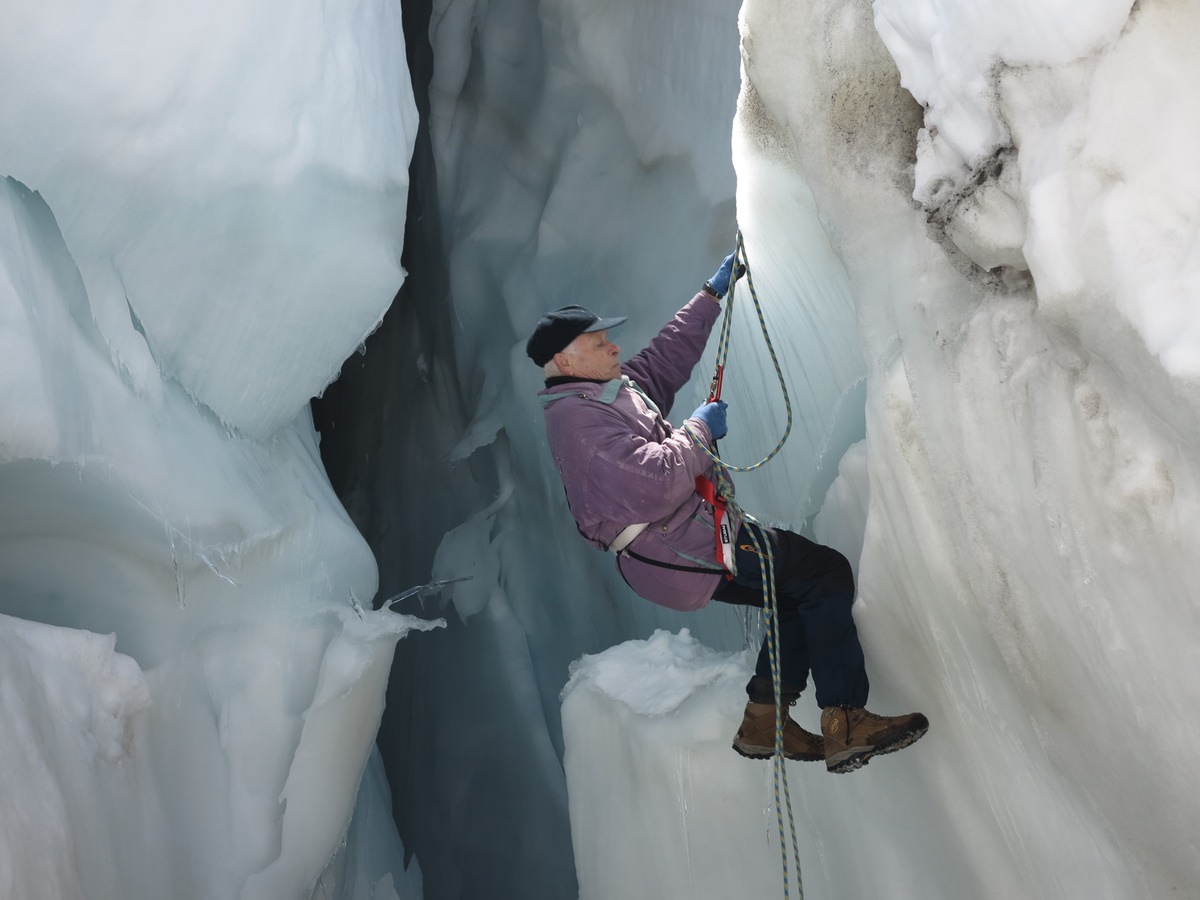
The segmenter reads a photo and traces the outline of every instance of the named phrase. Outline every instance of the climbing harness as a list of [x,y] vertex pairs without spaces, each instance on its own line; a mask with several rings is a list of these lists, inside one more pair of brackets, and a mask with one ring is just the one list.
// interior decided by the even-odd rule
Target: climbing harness
[[728,561],[722,554],[722,530],[729,532],[728,520],[721,522],[725,513],[732,512],[740,515],[759,561],[763,594],[763,609],[767,622],[767,645],[775,699],[776,725],[773,765],[774,797],[782,862],[784,897],[789,898],[789,869],[783,817],[785,806],[790,829],[792,853],[796,866],[796,884],[799,900],[803,900],[803,889],[799,864],[798,842],[784,763],[784,709],[781,680],[778,617],[773,555],[764,526],[737,505],[727,473],[752,471],[764,465],[778,454],[790,434],[793,422],[791,405],[782,370],[771,341],[753,279],[741,229],[736,234],[735,265],[726,299],[719,340],[715,373],[710,385],[709,403],[720,399],[732,328],[734,289],[738,280],[744,275],[761,331],[782,391],[786,412],[786,426],[775,447],[760,461],[744,467],[730,465],[719,457],[714,440],[712,450],[689,428],[693,441],[715,462],[715,482],[703,477],[697,478],[697,493],[714,507],[714,522],[717,535],[717,559],[732,574],[732,548],[727,545],[730,555]]
[[733,557],[733,536],[728,519],[726,519],[727,499],[719,494],[713,481],[700,474],[695,481],[695,492],[714,508],[715,558],[724,567],[727,579],[732,580],[735,569]]

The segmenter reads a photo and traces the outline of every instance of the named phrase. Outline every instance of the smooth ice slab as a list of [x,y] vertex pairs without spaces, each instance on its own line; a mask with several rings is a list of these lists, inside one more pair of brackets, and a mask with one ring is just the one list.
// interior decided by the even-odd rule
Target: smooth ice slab
[[49,14],[43,4],[22,0],[6,6],[0,41],[0,84],[21,87],[0,91],[0,175],[14,176],[48,199],[86,284],[102,334],[129,375],[142,390],[154,390],[155,369],[176,380],[227,423],[263,437],[288,421],[335,376],[342,362],[375,327],[404,279],[399,263],[408,185],[407,167],[417,128],[398,4],[184,2],[151,8],[136,4],[61,3]]

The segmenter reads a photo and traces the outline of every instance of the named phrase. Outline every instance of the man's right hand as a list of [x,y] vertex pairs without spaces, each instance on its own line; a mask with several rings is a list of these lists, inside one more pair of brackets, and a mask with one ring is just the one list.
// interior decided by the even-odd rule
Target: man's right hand
[[735,253],[726,257],[717,271],[705,284],[705,289],[718,299],[724,297],[729,288],[731,278],[735,277],[740,278],[745,274],[745,265],[737,264],[735,273]]
[[725,437],[727,433],[727,402],[720,400],[708,402],[696,409],[691,418],[699,419],[706,425],[714,441]]

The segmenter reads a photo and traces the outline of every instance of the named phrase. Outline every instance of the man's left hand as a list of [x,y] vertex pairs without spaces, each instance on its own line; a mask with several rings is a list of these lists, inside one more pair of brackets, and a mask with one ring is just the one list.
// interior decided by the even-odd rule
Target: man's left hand
[[727,435],[727,405],[725,401],[718,400],[703,404],[692,414],[692,418],[697,419],[704,423],[714,441],[719,440]]

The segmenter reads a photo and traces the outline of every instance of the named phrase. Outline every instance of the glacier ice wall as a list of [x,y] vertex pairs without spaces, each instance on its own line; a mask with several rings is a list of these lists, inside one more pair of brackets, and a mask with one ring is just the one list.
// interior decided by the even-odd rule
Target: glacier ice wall
[[[441,0],[435,4],[178,4],[158,10],[14,4],[0,39],[0,174],[5,175],[1,221],[0,612],[43,625],[2,620],[8,767],[41,814],[36,848],[5,817],[0,883],[62,898],[89,880],[142,896],[571,896],[575,886],[558,696],[571,660],[663,627],[736,652],[748,626],[730,609],[678,617],[633,599],[602,556],[577,541],[544,447],[523,338],[542,309],[571,301],[631,316],[620,343],[635,350],[716,266],[741,224],[796,405],[797,431],[779,463],[739,484],[746,505],[768,518],[813,530],[860,562],[860,622],[880,708],[924,707],[935,729],[917,748],[843,780],[798,772],[806,882],[815,895],[953,896],[1160,896],[1195,892],[1195,610],[1188,591],[1196,501],[1195,278],[1194,83],[1196,12],[1184,3],[811,3],[747,0],[741,14],[742,92],[735,10],[722,4]],[[379,761],[368,761],[393,642],[417,621],[365,609],[377,585],[371,555],[330,492],[304,405],[375,325],[403,280],[393,312],[318,411],[330,475],[377,558],[383,596],[433,577],[473,576],[443,598],[448,627],[399,643],[380,740],[404,848],[386,828]],[[734,691],[691,698],[683,717],[633,716],[577,685],[584,723],[623,721],[630,747],[663,732],[696,736],[697,765],[672,770],[683,781],[715,764],[714,787],[744,784],[716,753]],[[731,457],[754,458],[779,434],[779,400],[753,339],[733,351]],[[403,57],[425,87],[411,193],[405,172],[416,129]],[[597,786],[644,771],[567,755]],[[597,841],[579,872],[611,871],[629,860]],[[708,361],[676,410],[703,396]]]
[[[920,749],[898,760],[904,786],[873,778],[811,785],[826,839],[822,870],[833,890],[858,893],[901,882],[912,895],[948,895],[956,872],[974,896],[1161,896],[1197,890],[1195,821],[1200,773],[1186,750],[1194,741],[1196,619],[1189,589],[1197,509],[1196,386],[1191,369],[1190,313],[1180,303],[1195,278],[1196,181],[1172,149],[1193,141],[1200,123],[1188,95],[1199,23],[1194,10],[1167,3],[1108,3],[1086,13],[1066,4],[819,4],[801,11],[789,4],[752,0],[743,6],[745,80],[738,127],[739,168],[784,163],[802,169],[851,281],[867,368],[867,467],[870,501],[860,567],[859,620],[879,703],[923,707],[935,725]],[[850,810],[870,810],[870,832],[888,843],[888,865],[878,873],[827,849],[868,824]],[[932,864],[936,845],[958,848],[953,867]],[[831,501],[820,519],[839,517]]]
[[327,483],[307,402],[382,315],[402,278],[397,252],[415,119],[398,14],[380,3],[338,7],[176,5],[169,9],[19,4],[8,8],[0,49],[0,400],[0,627],[5,645],[4,713],[6,777],[0,893],[25,897],[309,897],[315,890],[382,899],[421,892],[393,829],[375,837],[349,825],[358,795],[367,811],[381,778],[361,778],[371,756],[395,641],[428,623],[369,607],[378,582],[373,555]]
[[[504,3],[438,2],[429,14],[429,55],[413,66],[429,83],[428,131],[417,148],[404,266],[410,275],[385,323],[317,407],[323,450],[333,481],[377,553],[383,596],[428,578],[471,577],[445,597],[448,629],[399,649],[381,740],[403,839],[420,859],[427,897],[569,896],[575,889],[557,700],[571,659],[661,627],[688,627],[716,647],[739,648],[746,628],[739,612],[724,608],[685,618],[632,598],[607,559],[577,540],[554,471],[548,467],[540,410],[533,400],[541,375],[523,354],[526,334],[543,311],[572,301],[632,318],[614,337],[632,353],[694,293],[733,247],[736,227],[730,136],[738,86],[737,10],[721,3]],[[799,523],[816,510],[844,446],[862,437],[862,364],[853,344],[853,308],[835,256],[813,215],[811,194],[796,180],[761,206],[808,209],[816,250],[789,260],[791,302],[767,304],[799,413],[777,485],[743,483],[771,515]],[[736,425],[762,415],[774,433],[729,445],[748,462],[770,449],[785,423],[773,372],[760,370],[748,307],[729,385]],[[699,403],[711,372],[711,355],[678,401],[677,418]],[[825,319],[839,324],[828,351],[821,335]],[[777,291],[764,265],[763,290]]]
[[410,92],[398,4],[181,3],[157,9],[130,4],[63,3],[52,9],[22,0],[6,8],[8,22],[0,41],[6,90],[0,91],[0,151],[4,172],[41,192],[55,213],[88,289],[97,325],[126,373],[142,391],[154,392],[159,370],[167,372],[225,422],[262,438],[290,421],[335,375],[342,361],[377,324],[402,279],[397,252],[403,237],[407,166],[417,116]]
[[[13,746],[15,774],[35,765],[37,778],[20,785],[29,802],[5,807],[47,831],[35,852],[18,854],[19,841],[5,876],[21,896],[307,897],[344,835],[380,716],[393,644],[419,621],[357,608],[354,597],[372,597],[377,574],[368,549],[327,484],[309,417],[302,415],[263,444],[235,434],[165,378],[153,400],[136,392],[113,362],[88,312],[87,294],[48,209],[40,197],[9,178],[0,184],[0,298],[6,339],[21,352],[8,357],[3,396],[7,431],[0,461],[0,593],[6,613],[45,624],[39,632],[6,617],[11,642],[39,647],[39,654],[17,652],[7,689],[22,702],[7,709],[6,726],[26,738]],[[83,688],[65,676],[82,667]]]
[[[1200,890],[1194,830],[1200,783],[1188,749],[1194,742],[1196,615],[1190,596],[1198,460],[1189,291],[1195,276],[1196,194],[1192,167],[1176,154],[1193,144],[1200,124],[1190,93],[1197,14],[1177,4],[1104,3],[1085,11],[1067,4],[796,4],[751,0],[742,6],[743,85],[733,137],[739,219],[773,297],[803,294],[795,277],[797,249],[819,246],[799,210],[814,207],[842,264],[865,374],[866,441],[846,453],[813,529],[860,562],[859,621],[874,685],[873,709],[924,709],[934,727],[919,745],[846,778],[831,778],[814,766],[791,765],[806,896],[1160,897]],[[715,752],[736,719],[736,704],[707,673],[665,709],[644,660],[667,682],[694,668],[692,645],[660,635],[582,661],[563,702],[565,752],[581,897],[721,896],[721,878],[700,848],[737,847],[736,864],[763,876],[777,865],[770,780],[760,781],[758,810],[728,798],[747,763]],[[733,427],[755,445],[772,433],[762,414],[738,422]],[[821,337],[836,358],[839,318],[824,311]],[[772,216],[771,202],[810,190],[813,201]],[[724,834],[704,810],[735,809]],[[763,838],[755,850],[739,844],[748,829]],[[733,657],[716,657],[707,670],[727,668]],[[787,249],[755,253],[764,240]],[[772,469],[767,485],[789,484]]]

